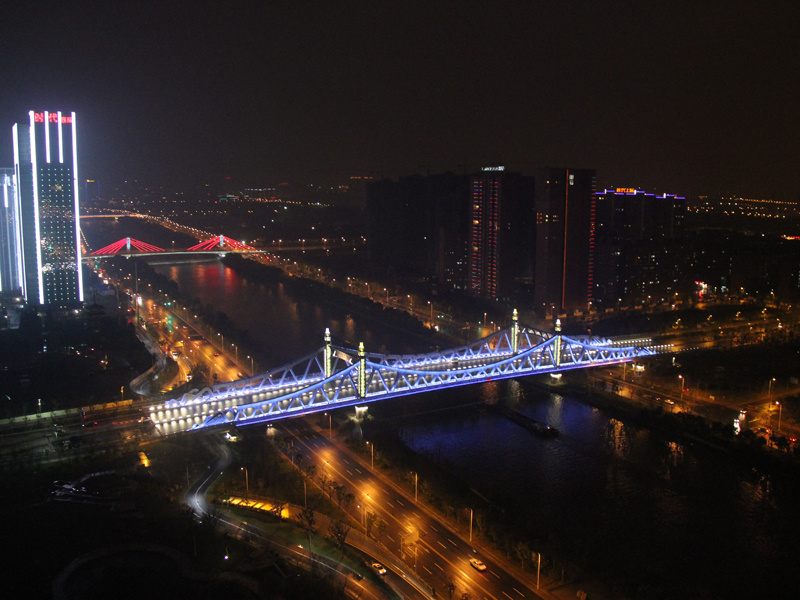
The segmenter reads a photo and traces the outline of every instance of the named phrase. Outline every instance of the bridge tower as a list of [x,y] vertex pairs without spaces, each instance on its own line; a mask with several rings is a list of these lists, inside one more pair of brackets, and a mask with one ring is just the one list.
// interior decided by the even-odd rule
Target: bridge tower
[[515,355],[518,353],[519,327],[518,318],[518,314],[517,309],[514,309],[512,315],[512,326],[511,337],[512,351]]
[[363,342],[360,342],[358,352],[359,365],[358,374],[358,396],[362,398],[366,397],[366,356]]
[[325,328],[325,332],[324,365],[324,377],[328,379],[331,375],[332,367],[332,359],[331,336],[329,328]]
[[561,344],[562,340],[561,331],[561,326],[560,319],[556,319],[555,332],[556,333],[554,345],[554,363],[556,367],[560,366],[561,362]]
[[126,250],[129,251],[130,251],[131,247],[131,239],[132,238],[128,237],[126,239]]

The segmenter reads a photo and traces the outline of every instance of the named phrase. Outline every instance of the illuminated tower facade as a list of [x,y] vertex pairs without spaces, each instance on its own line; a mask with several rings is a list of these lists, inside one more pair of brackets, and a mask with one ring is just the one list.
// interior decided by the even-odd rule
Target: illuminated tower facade
[[21,268],[20,286],[28,304],[45,304],[64,308],[77,306],[83,299],[80,252],[77,146],[75,113],[29,111],[28,123],[13,125],[14,159],[14,175],[16,179],[18,208],[16,216],[20,239]]
[[21,287],[21,274],[22,270],[20,240],[17,215],[18,207],[16,188],[16,180],[13,169],[0,169],[0,185],[2,185],[2,200],[0,204],[0,292],[18,292]]

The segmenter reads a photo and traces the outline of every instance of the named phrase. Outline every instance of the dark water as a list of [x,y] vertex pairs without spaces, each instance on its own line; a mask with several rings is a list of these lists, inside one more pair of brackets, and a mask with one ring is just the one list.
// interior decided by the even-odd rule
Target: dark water
[[[736,464],[717,451],[664,439],[661,435],[622,422],[567,395],[552,394],[515,382],[493,382],[383,403],[371,409],[399,419],[402,437],[409,445],[456,472],[481,493],[524,518],[535,535],[570,552],[611,580],[639,582],[625,591],[636,590],[639,598],[795,598],[800,587],[800,571],[795,567],[800,530],[800,496],[795,484]],[[298,298],[282,285],[251,284],[217,261],[156,266],[158,270],[176,280],[184,291],[221,310],[263,342],[276,366],[320,347],[325,326],[340,340],[365,343],[369,350],[392,352],[418,351],[413,341],[401,339],[396,333],[314,302],[314,298]],[[482,401],[500,399],[515,402],[523,413],[557,427],[562,434],[556,439],[542,439],[479,405]],[[462,407],[438,412],[437,406],[461,403]]]

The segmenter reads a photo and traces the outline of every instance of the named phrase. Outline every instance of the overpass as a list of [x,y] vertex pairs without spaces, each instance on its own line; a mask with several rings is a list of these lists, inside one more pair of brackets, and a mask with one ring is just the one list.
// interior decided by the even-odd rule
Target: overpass
[[521,325],[515,309],[511,325],[467,345],[426,354],[404,355],[389,355],[366,352],[362,343],[357,350],[331,344],[330,332],[326,329],[323,347],[286,365],[261,374],[196,390],[149,408],[150,419],[163,435],[232,425],[241,426],[261,423],[424,392],[503,379],[621,363],[656,354],[655,350],[646,346],[622,345],[609,339],[585,336],[571,337],[562,334],[559,320],[553,333]]

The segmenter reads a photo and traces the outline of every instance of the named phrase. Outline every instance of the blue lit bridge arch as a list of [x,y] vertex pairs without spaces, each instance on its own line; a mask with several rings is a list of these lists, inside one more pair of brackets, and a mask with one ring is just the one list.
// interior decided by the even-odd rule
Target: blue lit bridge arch
[[149,408],[153,424],[165,434],[230,425],[240,426],[261,423],[429,391],[502,379],[620,363],[655,354],[655,350],[645,345],[633,346],[595,337],[561,335],[560,321],[556,323],[555,332],[548,332],[519,324],[515,309],[511,325],[475,342],[454,348],[425,354],[389,355],[365,352],[362,342],[358,350],[333,345],[327,329],[323,347],[282,367],[248,378],[217,384]]

